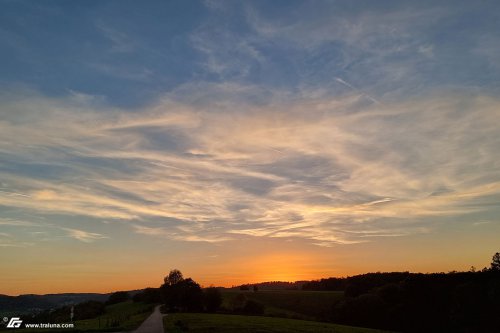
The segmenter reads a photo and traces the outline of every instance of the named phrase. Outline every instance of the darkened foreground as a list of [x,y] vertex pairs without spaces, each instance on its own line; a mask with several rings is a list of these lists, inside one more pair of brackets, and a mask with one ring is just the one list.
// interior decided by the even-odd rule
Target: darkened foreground
[[[165,284],[159,289],[170,312],[197,312],[201,311],[251,315],[271,315],[291,318],[316,320],[354,326],[404,332],[500,332],[498,317],[500,310],[500,254],[496,253],[490,269],[479,271],[425,274],[404,272],[384,273],[372,273],[344,278],[331,278],[307,282],[300,282],[301,290],[292,290],[273,293],[268,290],[260,292],[262,285],[244,285],[239,290],[232,289],[232,296],[225,290],[222,294],[224,302],[217,301],[215,306],[209,306],[207,289],[204,293],[192,279],[183,280],[181,273],[175,270],[165,279]],[[343,295],[331,291],[343,291]]]
[[319,289],[328,290],[327,285],[340,283],[345,289],[345,297],[335,304],[331,310],[330,321],[351,325],[384,329],[406,332],[496,332],[500,331],[498,316],[500,312],[500,272],[492,271],[483,272],[468,272],[440,274],[384,273],[373,273],[351,277],[344,279],[327,279],[314,283]]
[[16,296],[0,295],[0,315],[3,316],[20,315],[37,313],[42,311],[57,308],[66,305],[76,304],[88,301],[95,301],[104,302],[109,298],[110,294],[86,293],[65,293],[62,294],[35,295],[31,294]]
[[[0,331],[12,331],[40,333],[73,332],[114,332],[129,331],[137,328],[151,313],[154,305],[141,302],[134,302],[127,300],[120,303],[91,301],[80,303],[74,306],[74,319],[72,322],[70,316],[71,310],[71,306],[64,306],[56,309],[44,311],[32,316],[20,315],[19,316],[23,323],[19,328],[13,329],[6,328],[5,325],[0,325]],[[73,328],[61,328],[57,329],[37,328],[25,328],[29,325],[35,323],[49,323],[53,324],[62,323],[66,324],[71,323],[75,324]]]
[[265,305],[264,315],[324,321],[353,326],[368,327],[401,332],[500,332],[500,324],[497,317],[500,312],[500,273],[492,270],[482,272],[471,272],[432,274],[418,274],[405,272],[391,273],[372,273],[345,278],[333,278],[314,281],[304,285],[302,290],[270,290],[254,292],[250,290],[241,291],[237,290],[223,291],[225,302],[223,306],[227,309],[231,309],[232,304],[251,300]]
[[182,332],[203,333],[215,332],[220,333],[252,333],[256,332],[263,333],[345,333],[377,333],[382,331],[363,328],[345,326],[328,323],[290,319],[253,316],[196,313],[175,313],[164,317],[164,327],[166,333],[178,333]]
[[[104,331],[128,329],[138,326],[147,316],[155,304],[163,304],[162,309],[169,313],[167,323],[172,331],[215,332],[259,331],[264,332],[292,332],[327,331],[340,332],[357,327],[362,327],[401,332],[500,332],[498,317],[500,310],[500,253],[494,255],[491,268],[477,271],[426,274],[405,272],[371,273],[343,278],[330,278],[313,281],[302,281],[294,283],[272,282],[261,284],[244,285],[237,288],[203,288],[191,278],[184,278],[180,271],[172,270],[159,288],[149,288],[131,292],[121,291],[110,294],[105,303],[91,300],[73,305],[65,305],[59,308],[41,311],[23,317],[23,322],[68,322],[74,309],[75,331]],[[346,327],[332,329],[339,324],[352,326]],[[15,305],[14,298],[7,298],[8,302]],[[24,297],[18,299],[24,302]]]

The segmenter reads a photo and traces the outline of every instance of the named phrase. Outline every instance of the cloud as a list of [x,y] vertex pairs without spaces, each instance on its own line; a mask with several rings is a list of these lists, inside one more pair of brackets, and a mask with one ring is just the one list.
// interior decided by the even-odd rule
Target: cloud
[[[5,232],[0,232],[0,247],[10,247],[19,248],[28,247],[33,245],[33,243],[19,241],[13,234]],[[1,222],[3,221],[0,221],[0,227],[1,226],[9,225],[7,224],[2,224]]]
[[41,225],[33,222],[20,220],[16,219],[8,218],[0,218],[0,226],[6,226],[25,227],[33,227]]
[[22,243],[4,242],[0,242],[0,247],[8,247],[21,248],[28,247],[34,245],[31,243]]
[[66,228],[62,228],[67,232],[68,237],[87,243],[89,243],[93,242],[97,240],[108,238],[108,237],[98,233],[93,233],[77,229]]
[[[272,237],[303,240],[323,246],[371,241],[379,237],[398,237],[431,231],[451,217],[475,215],[495,210],[491,203],[500,196],[500,180],[496,171],[500,152],[496,126],[500,101],[494,97],[442,91],[435,94],[381,104],[359,102],[361,95],[354,91],[345,96],[325,96],[312,91],[290,101],[279,91],[271,91],[265,99],[257,101],[250,94],[231,98],[229,92],[260,92],[256,87],[233,84],[232,87],[199,83],[167,94],[156,103],[131,112],[94,104],[90,100],[53,99],[34,94],[10,95],[1,99],[0,146],[1,205],[39,214],[54,214],[84,216],[132,224],[135,232],[143,235],[185,241],[221,242],[246,237]],[[85,242],[107,238],[102,234],[63,228],[69,237]],[[1,218],[0,225],[15,225],[17,221]],[[214,94],[198,92],[201,85]]]
[[259,50],[257,46],[258,39],[252,41],[252,36],[242,36],[240,32],[234,32],[230,29],[221,28],[221,27],[216,28],[213,23],[208,23],[203,25],[193,32],[190,39],[192,47],[199,52],[204,55],[205,60],[202,64],[203,68],[209,72],[218,75],[222,78],[231,78],[233,79],[246,77],[266,63],[266,58]]
[[[249,26],[238,36],[244,40],[249,40],[264,54],[269,65],[265,67],[264,72],[275,74],[298,90],[313,88],[326,91],[331,94],[344,94],[355,86],[365,93],[365,97],[375,102],[396,96],[410,96],[422,92],[431,93],[434,89],[449,86],[471,87],[475,86],[486,87],[499,74],[495,53],[498,38],[492,36],[490,22],[495,20],[489,13],[497,11],[493,3],[484,6],[478,11],[477,6],[463,2],[459,5],[400,2],[396,3],[383,1],[375,3],[368,2],[355,6],[348,6],[335,2],[321,2],[312,6],[308,3],[300,3],[274,11],[258,3],[247,4],[244,8],[245,23]],[[467,29],[461,17],[468,17]],[[253,70],[252,74],[259,75],[260,70]],[[347,83],[343,89],[339,84],[343,82]],[[259,82],[268,83],[259,76]],[[471,12],[479,13],[474,18]],[[275,76],[270,81],[278,81]]]
[[125,53],[133,52],[136,48],[136,47],[130,37],[126,34],[105,24],[102,22],[97,22],[96,27],[111,44],[110,52]]
[[159,237],[181,241],[196,242],[203,242],[214,243],[231,240],[231,238],[226,236],[216,235],[204,232],[202,235],[197,235],[192,228],[185,228],[179,227],[174,230],[167,229],[163,227],[151,227],[140,225],[133,225],[134,233],[141,234],[150,236]]

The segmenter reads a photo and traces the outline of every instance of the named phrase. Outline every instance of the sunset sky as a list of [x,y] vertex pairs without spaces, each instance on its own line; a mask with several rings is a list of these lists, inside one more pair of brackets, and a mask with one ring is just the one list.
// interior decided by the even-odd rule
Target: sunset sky
[[79,292],[106,292],[159,286],[170,269],[177,268],[201,284],[229,286],[248,282],[313,279],[378,271],[432,272],[484,268],[500,247],[500,11],[499,1],[147,1],[0,1],[0,294]]

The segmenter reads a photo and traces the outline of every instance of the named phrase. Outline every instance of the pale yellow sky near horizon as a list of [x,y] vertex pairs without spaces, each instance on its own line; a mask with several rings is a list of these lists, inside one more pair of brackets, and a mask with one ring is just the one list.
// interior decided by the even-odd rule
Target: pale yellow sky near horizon
[[[37,257],[28,252],[17,255],[18,263],[2,274],[0,294],[14,295],[31,293],[36,294],[75,292],[91,292],[106,293],[121,290],[131,290],[160,286],[169,270],[176,268],[205,287],[212,285],[228,287],[239,284],[272,281],[287,281],[310,280],[331,277],[340,277],[379,271],[395,271],[430,272],[467,271],[473,265],[477,270],[489,266],[497,241],[498,230],[494,228],[485,228],[481,244],[475,244],[465,229],[451,238],[441,238],[429,234],[410,237],[392,238],[382,244],[376,242],[334,246],[328,249],[279,239],[273,240],[256,240],[251,247],[246,247],[251,243],[235,242],[227,245],[231,248],[230,254],[221,246],[202,246],[197,251],[188,250],[183,258],[168,254],[168,250],[158,239],[149,244],[159,250],[146,259],[125,250],[122,257],[115,257],[113,250],[102,251],[102,246],[79,257],[82,262],[73,261],[71,255],[55,257],[56,252],[63,251],[64,246],[42,251]],[[475,249],[465,256],[459,249],[464,246]],[[65,250],[75,251],[80,249],[69,244]]]

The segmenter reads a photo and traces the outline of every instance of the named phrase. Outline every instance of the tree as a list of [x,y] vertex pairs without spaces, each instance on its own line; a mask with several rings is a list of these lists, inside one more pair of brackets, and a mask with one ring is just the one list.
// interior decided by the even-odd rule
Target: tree
[[103,314],[105,311],[105,307],[104,303],[90,300],[82,303],[77,304],[74,308],[75,320],[81,320],[93,318]]
[[124,302],[130,299],[130,295],[125,291],[119,291],[110,295],[106,303],[108,305]]
[[161,302],[161,296],[159,288],[147,288],[139,292],[133,296],[133,301],[136,302],[153,303],[157,303]]
[[243,313],[245,313],[253,315],[260,315],[264,314],[265,306],[262,304],[253,300],[248,300],[245,304],[242,310]]
[[245,305],[247,301],[247,300],[246,296],[242,293],[239,293],[239,294],[232,298],[230,302],[231,308],[234,312],[238,312],[242,310]]
[[184,280],[182,273],[179,270],[175,269],[174,269],[169,272],[169,274],[164,279],[164,283],[167,285],[174,285]]
[[164,283],[160,288],[160,293],[166,306],[172,311],[198,311],[203,309],[203,292],[199,284],[194,281],[190,278],[184,279],[182,274],[178,269],[173,269],[164,279]]
[[205,305],[208,312],[216,312],[222,303],[222,296],[218,288],[212,287],[210,287],[205,289]]
[[498,252],[493,255],[491,265],[491,270],[494,271],[500,271],[500,253]]
[[198,284],[190,278],[188,278],[171,285],[166,284],[162,285],[161,289],[162,295],[166,305],[170,311],[199,311],[203,309],[203,292],[199,284]]

